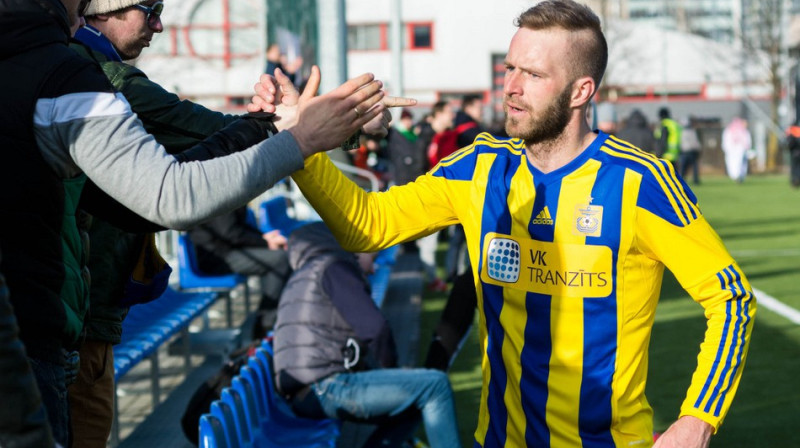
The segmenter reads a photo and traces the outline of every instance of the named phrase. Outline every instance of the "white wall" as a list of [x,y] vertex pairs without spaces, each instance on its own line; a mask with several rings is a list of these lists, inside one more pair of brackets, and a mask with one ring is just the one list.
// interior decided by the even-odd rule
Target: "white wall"
[[[513,24],[514,19],[535,2],[528,0],[402,0],[402,22],[433,22],[433,50],[406,50],[403,57],[405,94],[416,98],[424,104],[437,100],[436,92],[461,91],[488,91],[492,85],[491,54],[496,53],[505,54],[511,38],[516,30]],[[350,51],[348,59],[349,78],[364,72],[372,72],[387,84],[387,90],[391,91],[391,53],[387,51]],[[391,0],[347,0],[347,24],[389,23]]]

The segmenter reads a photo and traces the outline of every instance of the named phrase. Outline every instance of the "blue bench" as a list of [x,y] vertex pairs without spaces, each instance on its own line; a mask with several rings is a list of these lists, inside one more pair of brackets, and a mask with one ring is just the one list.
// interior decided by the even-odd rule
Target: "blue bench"
[[[168,287],[162,296],[152,302],[132,307],[123,322],[121,342],[113,348],[115,376],[115,396],[114,427],[112,431],[112,444],[116,445],[119,441],[118,410],[116,396],[116,386],[121,378],[142,360],[149,359],[151,363],[151,391],[154,408],[160,401],[158,348],[180,332],[188,337],[188,326],[197,317],[203,314],[217,299],[217,294],[213,292],[194,293],[178,292]],[[185,349],[187,370],[190,366],[188,346]],[[187,344],[190,338],[184,337]]]

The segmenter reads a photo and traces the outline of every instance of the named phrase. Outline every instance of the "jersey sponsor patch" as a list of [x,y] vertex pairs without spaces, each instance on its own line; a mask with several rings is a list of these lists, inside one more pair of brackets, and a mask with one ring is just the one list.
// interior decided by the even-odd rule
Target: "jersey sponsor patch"
[[600,298],[609,296],[612,292],[612,250],[605,246],[591,246],[575,244],[561,244],[544,242],[494,233],[488,233],[485,240],[481,280],[485,283],[547,295],[590,298]]
[[489,243],[487,254],[488,260],[487,264],[489,277],[497,281],[504,283],[513,283],[518,281],[520,272],[520,246],[516,241],[505,238],[493,238]]

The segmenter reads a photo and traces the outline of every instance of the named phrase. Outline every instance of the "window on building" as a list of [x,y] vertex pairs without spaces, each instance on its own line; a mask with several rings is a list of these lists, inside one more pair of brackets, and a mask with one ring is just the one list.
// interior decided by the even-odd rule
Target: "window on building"
[[388,47],[386,37],[386,24],[362,24],[360,25],[352,25],[348,26],[348,48],[351,50],[386,50]]
[[[380,24],[360,24],[348,26],[348,49],[352,51],[367,51],[371,50],[386,51],[390,49],[391,43],[391,34],[389,31],[389,24],[382,23]],[[433,23],[407,23],[403,28],[405,32],[404,40],[404,49],[415,50],[429,50],[433,48]]]
[[412,50],[417,49],[433,49],[433,27],[432,23],[409,23],[407,26],[408,33],[407,48]]

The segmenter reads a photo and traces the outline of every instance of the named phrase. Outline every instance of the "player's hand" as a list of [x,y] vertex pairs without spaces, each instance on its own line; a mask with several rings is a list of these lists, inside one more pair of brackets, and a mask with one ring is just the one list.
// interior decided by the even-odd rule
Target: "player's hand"
[[[366,124],[362,129],[363,132],[367,134],[379,137],[385,137],[388,133],[389,126],[392,118],[391,113],[385,109],[383,113]],[[411,98],[395,97],[385,97],[382,102],[385,108],[413,106],[416,105],[417,101]]]
[[260,112],[276,113],[276,105],[280,104],[280,97],[278,89],[278,85],[275,78],[268,74],[262,74],[259,79],[259,82],[254,85],[254,95],[251,99],[251,102],[246,106],[246,110],[251,113]]
[[276,229],[265,233],[262,236],[267,243],[269,249],[274,250],[286,250],[288,246],[288,239],[279,232],[281,231]]
[[384,97],[382,82],[375,80],[373,74],[365,74],[349,80],[329,93],[316,97],[321,78],[318,67],[314,66],[305,90],[298,98],[298,121],[289,130],[295,138],[303,155],[307,157],[315,153],[339,147],[346,139],[372,120],[382,115],[385,107],[381,101]]
[[709,444],[713,429],[709,424],[693,416],[683,416],[673,423],[656,441],[653,448],[707,448]]

